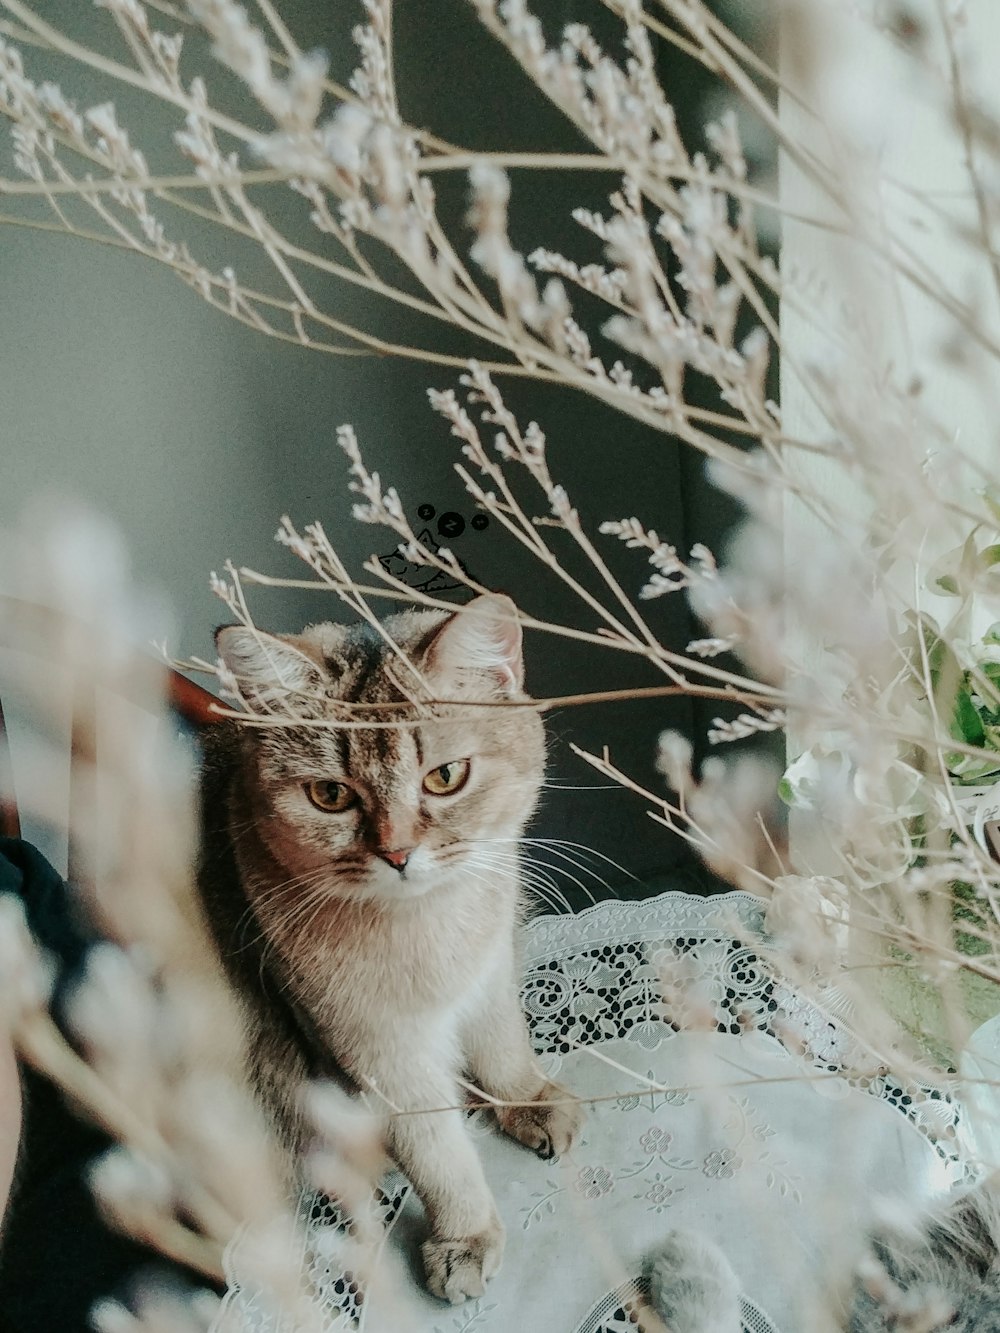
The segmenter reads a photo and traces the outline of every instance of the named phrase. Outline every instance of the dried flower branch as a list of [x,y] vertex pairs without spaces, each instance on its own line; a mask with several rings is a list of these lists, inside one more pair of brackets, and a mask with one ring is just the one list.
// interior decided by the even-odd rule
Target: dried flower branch
[[[981,269],[999,291],[991,182],[1000,158],[1000,126],[971,96],[959,6],[941,6],[943,47],[885,38],[948,109],[964,158],[972,208],[962,218],[889,174],[865,140],[866,100],[847,78],[818,78],[828,58],[808,4],[794,33],[795,77],[780,77],[701,0],[664,0],[655,15],[636,0],[606,0],[621,40],[605,49],[584,23],[569,23],[554,42],[526,0],[471,0],[479,21],[594,150],[576,154],[476,153],[410,125],[398,100],[390,0],[366,0],[349,87],[331,81],[322,56],[302,51],[273,0],[248,11],[231,0],[101,0],[129,58],[114,60],[38,16],[29,0],[0,0],[0,110],[10,123],[17,179],[0,181],[12,208],[47,207],[13,220],[95,238],[166,265],[209,302],[262,333],[330,354],[386,352],[456,369],[457,385],[429,392],[458,447],[456,472],[471,499],[570,599],[565,624],[518,615],[521,625],[630,655],[649,665],[650,686],[509,705],[538,707],[684,694],[720,704],[705,740],[737,749],[696,764],[693,738],[661,734],[658,764],[670,793],[651,791],[603,753],[579,757],[646,803],[653,820],[691,845],[719,876],[770,899],[774,967],[792,984],[850,1010],[866,1067],[943,1080],[972,1026],[971,984],[1000,985],[1000,869],[960,781],[996,775],[1000,732],[999,650],[982,624],[996,620],[1000,506],[983,450],[960,446],[948,406],[952,375],[978,390],[989,422],[1000,339],[967,290]],[[193,1024],[191,1068],[141,1065],[158,1026],[188,1012],[187,985],[228,1015],[182,911],[183,860],[138,836],[150,818],[139,753],[125,746],[118,776],[141,796],[122,827],[123,860],[92,900],[114,943],[94,960],[75,1012],[81,1053],[45,1019],[46,973],[12,908],[0,903],[5,1012],[25,1053],[95,1108],[128,1149],[97,1173],[109,1206],[135,1230],[211,1269],[227,1230],[256,1207],[229,1154],[194,1184],[189,1164],[219,1142],[218,1121],[186,1135],[180,1108],[214,1099],[230,1108],[224,1131],[254,1159],[256,1130],[236,1090],[216,1099],[195,1069],[206,1052]],[[746,518],[724,552],[662,536],[656,496],[637,497],[635,514],[588,525],[550,462],[543,425],[519,420],[497,386],[502,375],[536,379],[585,393],[708,458],[713,481],[741,503]],[[322,526],[283,519],[277,537],[306,567],[297,581],[228,566],[212,586],[239,622],[254,627],[246,588],[255,583],[323,589],[382,634],[377,598],[449,610],[452,602],[410,589],[373,556],[360,584]],[[574,210],[584,250],[562,255],[540,234],[523,251],[510,235],[515,170],[609,172],[607,207]],[[838,243],[838,271],[779,270],[759,245],[757,212],[784,208],[761,181],[738,108],[747,109],[809,193],[810,205],[785,209],[785,223]],[[358,521],[391,531],[401,556],[476,594],[485,591],[449,549],[425,546],[398,490],[367,462],[352,427],[338,431]],[[183,166],[153,173],[145,147],[108,103],[84,108],[42,75],[53,52],[165,108]],[[686,143],[657,71],[658,42],[671,44],[719,76],[731,100],[705,127],[702,144]],[[878,303],[883,285],[903,312],[918,298],[948,327],[935,354],[909,373]],[[416,665],[399,655],[402,704],[337,716],[337,727],[403,726],[434,700]],[[877,989],[898,970],[940,1011],[937,1045]],[[220,669],[222,690],[250,726],[311,725],[291,691],[248,716],[237,680]],[[452,170],[468,174],[470,244],[450,233],[438,208],[435,179]],[[684,645],[664,642],[648,603],[679,593],[704,627]],[[969,262],[959,278],[921,253],[913,235],[931,224],[968,242]],[[217,273],[197,258],[183,235],[188,216],[214,225],[234,255]],[[367,293],[379,311],[352,323],[319,303],[320,277]],[[809,427],[790,435],[769,393],[779,355],[787,396],[808,405]],[[211,60],[221,62],[246,92],[241,113],[215,105]],[[313,246],[294,239],[271,199],[281,184],[313,228]],[[392,341],[384,318],[396,305],[426,322],[428,340]],[[614,574],[604,553],[617,541],[638,556],[635,591]],[[753,745],[787,727],[791,748],[784,776]],[[239,278],[242,254],[267,257],[270,287],[252,288]],[[280,1244],[271,1281],[294,1306],[300,1295]],[[779,326],[774,302],[818,339],[806,349]],[[436,351],[432,332],[444,326],[462,335],[461,355]],[[128,897],[138,882],[156,904],[154,929]],[[884,200],[903,194],[920,225],[905,228]],[[130,996],[127,1023],[109,1021],[109,995]],[[812,116],[826,125],[822,146],[797,132]],[[791,808],[791,837],[775,807],[779,795]],[[777,112],[761,84],[783,92]],[[869,1279],[894,1301],[884,1273]]]

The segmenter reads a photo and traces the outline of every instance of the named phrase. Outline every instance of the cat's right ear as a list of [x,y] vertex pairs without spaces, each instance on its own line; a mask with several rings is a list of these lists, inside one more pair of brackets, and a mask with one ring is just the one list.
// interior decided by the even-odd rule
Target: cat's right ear
[[244,625],[221,626],[215,633],[215,642],[220,661],[234,683],[240,695],[251,708],[264,711],[282,710],[301,711],[308,695],[318,690],[323,685],[323,676],[316,662],[288,641]]
[[505,695],[515,694],[522,688],[524,673],[522,654],[522,636],[516,605],[509,596],[490,593],[476,597],[457,612],[443,621],[429,647],[426,659],[429,668],[447,678],[461,679],[471,673],[477,677],[489,676]]

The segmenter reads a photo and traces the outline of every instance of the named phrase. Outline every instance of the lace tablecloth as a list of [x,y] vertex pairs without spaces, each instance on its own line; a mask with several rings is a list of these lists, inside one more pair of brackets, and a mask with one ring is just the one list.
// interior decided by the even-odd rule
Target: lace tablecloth
[[[525,929],[523,1000],[539,1055],[550,1073],[589,1103],[586,1126],[573,1151],[557,1163],[541,1162],[477,1117],[471,1125],[509,1237],[503,1267],[481,1299],[453,1309],[427,1295],[420,1283],[418,1248],[423,1232],[421,1208],[401,1176],[386,1182],[383,1208],[387,1234],[380,1264],[386,1276],[364,1293],[322,1259],[323,1237],[338,1222],[328,1205],[303,1200],[316,1241],[302,1261],[327,1329],[388,1333],[636,1333],[629,1305],[638,1297],[642,1258],[673,1228],[696,1228],[723,1247],[743,1283],[746,1333],[796,1333],[812,1326],[811,1303],[823,1299],[817,1281],[838,1249],[862,1232],[876,1198],[919,1201],[951,1187],[962,1175],[955,1106],[941,1090],[900,1086],[875,1065],[843,1023],[775,978],[765,963],[764,903],[743,893],[704,898],[669,893],[640,903],[607,902],[578,915],[536,918]],[[275,1313],[266,1293],[242,1275],[239,1244],[229,1252],[230,1285],[218,1333],[292,1333],[293,1325]]]

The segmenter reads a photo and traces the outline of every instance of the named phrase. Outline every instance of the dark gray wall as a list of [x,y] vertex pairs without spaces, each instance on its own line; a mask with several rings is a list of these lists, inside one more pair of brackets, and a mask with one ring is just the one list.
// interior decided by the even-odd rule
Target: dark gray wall
[[[270,571],[299,572],[296,562],[270,540],[282,511],[302,523],[318,517],[351,561],[391,548],[392,538],[350,522],[344,461],[333,443],[336,424],[353,421],[371,463],[398,486],[412,513],[421,504],[462,515],[466,530],[448,542],[482,582],[510,591],[530,613],[593,629],[593,617],[492,525],[481,532],[470,526],[474,511],[453,473],[454,443],[426,405],[425,386],[454,384],[452,372],[378,358],[335,359],[265,339],[208,308],[165,269],[66,237],[0,229],[1,523],[11,522],[26,501],[44,490],[84,497],[120,523],[132,547],[138,577],[165,588],[177,610],[176,652],[211,655],[210,628],[226,615],[207,590],[207,573],[226,557]],[[524,419],[536,417],[549,435],[552,463],[593,530],[602,518],[638,514],[683,549],[699,539],[714,545],[732,515],[704,484],[700,464],[676,445],[578,394],[511,381],[508,402]],[[552,718],[552,782],[584,789],[548,791],[536,833],[594,848],[593,871],[619,892],[632,892],[626,875],[598,858],[609,857],[643,880],[689,874],[686,849],[650,821],[640,800],[604,785],[568,748],[571,741],[593,750],[609,744],[614,759],[644,782],[659,785],[651,764],[657,732],[665,726],[700,732],[704,709],[685,701],[564,710]],[[480,30],[464,0],[397,6],[402,104],[411,120],[474,148],[585,148]],[[574,204],[600,207],[612,179],[519,173],[515,180],[515,238],[589,257],[587,238],[568,218]],[[529,686],[542,695],[660,683],[661,678],[637,660],[533,634],[528,642]],[[353,55],[344,37],[356,15],[353,8],[299,0],[283,7],[302,43],[331,49],[336,73],[346,73]],[[337,605],[325,594],[261,592],[253,601],[259,623],[278,630],[337,615]],[[650,622],[666,644],[683,649],[693,629],[679,598],[647,604]],[[109,95],[41,55],[28,61],[39,77],[62,77],[83,103]],[[603,538],[607,561],[630,589],[644,578],[639,559]],[[442,206],[456,237],[462,238],[463,182],[457,175],[443,185]],[[139,142],[148,123],[153,155],[164,128],[126,96],[122,113]],[[692,120],[700,82],[674,62],[670,87]],[[381,313],[387,335],[416,335],[412,322]],[[579,3],[551,7],[560,22],[600,8]],[[330,287],[323,299],[358,313],[357,298]],[[214,257],[218,242],[195,227],[191,243]],[[102,21],[83,5],[74,20],[93,29]],[[605,892],[596,878],[584,875],[599,897]],[[240,256],[240,272],[259,261]],[[451,336],[448,350],[466,350]]]

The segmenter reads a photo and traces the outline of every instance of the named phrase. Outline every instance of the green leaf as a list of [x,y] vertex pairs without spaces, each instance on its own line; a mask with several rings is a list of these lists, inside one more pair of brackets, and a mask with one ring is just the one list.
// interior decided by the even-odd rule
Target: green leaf
[[966,680],[981,700],[979,708],[980,713],[992,715],[1000,709],[1000,663],[986,662],[977,665],[975,673],[969,673]]
[[933,590],[950,595],[960,595],[975,571],[977,556],[975,544],[975,535],[973,531],[962,545],[946,552],[931,568],[927,577],[928,584]]
[[961,546],[949,551],[933,564],[927,575],[927,584],[933,590],[947,595],[966,596],[972,593],[980,577],[1000,564],[1000,544],[992,544],[977,551],[974,531]]
[[945,755],[945,762],[956,786],[979,786],[986,780],[992,780],[996,775],[1000,775],[1000,759],[994,760],[987,757],[977,757],[953,752]]
[[985,736],[983,724],[968,689],[963,684],[956,693],[950,733],[954,739],[962,741],[969,745],[977,746],[983,743]]
[[936,690],[943,681],[956,682],[961,676],[961,668],[957,658],[947,641],[939,637],[928,650],[928,665],[932,690]]
[[961,675],[958,661],[933,618],[926,614],[916,615],[908,612],[905,618],[909,630],[903,635],[902,646],[911,661],[913,673],[918,679],[923,680],[923,663],[919,635],[923,643],[923,651],[927,658],[932,690],[936,689],[943,675],[948,680],[957,681]]
[[787,777],[783,776],[778,782],[777,791],[779,797],[783,803],[791,808],[795,803],[795,793],[793,788]]

